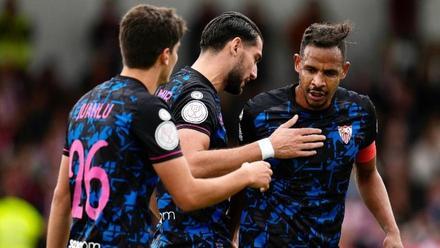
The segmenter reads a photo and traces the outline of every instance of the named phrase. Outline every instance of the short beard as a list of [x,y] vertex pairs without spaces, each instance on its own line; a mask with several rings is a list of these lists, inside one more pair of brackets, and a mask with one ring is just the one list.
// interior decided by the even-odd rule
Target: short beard
[[240,95],[242,92],[241,84],[242,82],[242,68],[240,64],[238,67],[236,67],[229,72],[226,79],[226,85],[224,90],[229,93],[235,95]]

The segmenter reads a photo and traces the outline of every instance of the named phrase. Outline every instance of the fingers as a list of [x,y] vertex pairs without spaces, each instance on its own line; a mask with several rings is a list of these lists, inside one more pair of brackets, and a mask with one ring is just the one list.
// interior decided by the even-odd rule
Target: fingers
[[273,175],[273,171],[269,168],[271,167],[270,163],[263,161],[257,161],[253,163],[256,169],[259,165],[261,169],[260,170],[259,175],[257,180],[258,182],[256,186],[259,187],[260,191],[260,192],[264,192],[268,190],[271,180],[271,176]]
[[297,157],[307,157],[312,156],[317,154],[317,151],[313,150],[309,151],[298,151],[296,154]]
[[304,143],[300,145],[301,150],[310,150],[320,148],[324,146],[324,143],[322,142],[313,142],[311,143]]
[[322,130],[317,128],[299,128],[297,129],[296,129],[298,133],[302,135],[306,135],[321,134],[322,132]]
[[268,168],[269,179],[270,181],[270,176],[274,175],[273,174],[273,171],[270,169],[271,167],[270,163],[269,163],[265,161],[259,161],[262,162],[265,167],[266,165],[266,168]]
[[[270,163],[267,162],[265,161],[259,161],[264,164],[263,165],[265,165],[266,167],[270,169],[271,167]],[[271,171],[271,170],[270,171]]]
[[302,141],[307,142],[314,142],[323,141],[327,138],[323,135],[313,134],[309,135],[303,135],[302,137]]
[[[258,161],[252,162],[253,165],[257,165],[257,166],[259,165],[264,166],[270,169],[271,167],[270,163],[260,160],[262,161]],[[247,164],[248,164],[248,162],[244,162]]]
[[298,115],[294,115],[292,118],[279,126],[281,128],[287,128],[291,127],[296,123],[298,119]]
[[265,186],[264,187],[260,187],[260,192],[264,192],[268,190],[270,187],[271,177],[267,177],[269,178],[266,178],[267,182]]

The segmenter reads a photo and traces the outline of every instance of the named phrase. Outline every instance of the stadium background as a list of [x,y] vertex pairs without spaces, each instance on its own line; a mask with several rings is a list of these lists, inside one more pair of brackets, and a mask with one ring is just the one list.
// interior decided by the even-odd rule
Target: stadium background
[[[352,64],[348,77],[342,82],[342,86],[370,96],[377,107],[379,126],[378,149],[378,167],[385,181],[393,207],[406,247],[440,247],[440,103],[440,27],[439,22],[440,0],[375,0],[371,1],[329,0],[273,0],[223,1],[179,0],[143,1],[143,2],[172,7],[187,20],[189,31],[183,39],[176,68],[192,63],[198,54],[198,40],[202,28],[213,16],[227,10],[241,11],[253,19],[261,28],[264,36],[263,60],[259,67],[257,80],[247,86],[243,95],[239,97],[223,96],[226,123],[229,128],[232,146],[236,144],[236,120],[243,102],[260,91],[285,85],[296,80],[292,57],[298,50],[302,33],[309,24],[319,21],[333,22],[351,20],[356,27],[349,39],[348,57]],[[29,247],[43,247],[50,202],[57,175],[65,132],[66,118],[69,109],[80,96],[96,84],[118,73],[120,69],[117,39],[117,27],[121,14],[141,1],[91,0],[37,0],[0,0],[0,248],[6,238],[17,243],[29,239]],[[378,225],[363,205],[352,180],[347,199],[346,216],[343,227],[342,247],[379,247],[384,235]],[[10,195],[26,201],[10,203]],[[13,220],[27,216],[22,224]],[[19,208],[28,214],[17,214]]]

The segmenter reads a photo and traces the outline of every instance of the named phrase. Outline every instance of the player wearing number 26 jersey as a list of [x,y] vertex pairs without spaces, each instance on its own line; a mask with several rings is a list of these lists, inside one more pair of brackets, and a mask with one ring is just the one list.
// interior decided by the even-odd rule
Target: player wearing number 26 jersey
[[180,166],[173,166],[178,160],[181,168],[185,166],[179,144],[178,134],[168,107],[163,100],[151,94],[161,82],[166,82],[177,60],[177,53],[180,39],[184,33],[185,23],[172,9],[147,5],[138,5],[129,10],[121,21],[119,35],[124,67],[120,74],[96,86],[78,100],[69,113],[67,130],[63,154],[60,165],[60,171],[52,203],[49,221],[47,244],[48,248],[70,247],[91,247],[95,248],[114,247],[147,247],[151,241],[152,229],[151,217],[148,210],[149,199],[164,168],[173,168],[177,170]]
[[97,86],[78,101],[69,115],[69,124],[64,151],[64,155],[68,156],[70,161],[69,180],[72,202],[72,223],[70,235],[70,240],[86,240],[113,246],[128,246],[132,244],[147,245],[150,239],[151,227],[148,212],[148,198],[157,182],[158,178],[152,167],[152,163],[159,163],[182,155],[178,144],[177,131],[165,104],[162,100],[149,94],[141,82],[127,77],[118,76]]
[[61,159],[59,174],[52,202],[48,228],[47,248],[72,247],[149,247],[151,240],[151,223],[148,204],[153,189],[160,178],[178,206],[185,211],[191,211],[221,202],[248,186],[267,189],[272,172],[268,163],[261,161],[243,164],[240,168],[226,175],[210,179],[197,179],[193,177],[186,160],[181,154],[177,130],[166,104],[159,98],[150,94],[155,91],[160,84],[168,81],[178,58],[179,41],[185,30],[185,23],[172,9],[143,4],[131,8],[121,21],[119,35],[123,66],[121,74],[99,85],[83,96],[75,105],[70,113],[64,154]]

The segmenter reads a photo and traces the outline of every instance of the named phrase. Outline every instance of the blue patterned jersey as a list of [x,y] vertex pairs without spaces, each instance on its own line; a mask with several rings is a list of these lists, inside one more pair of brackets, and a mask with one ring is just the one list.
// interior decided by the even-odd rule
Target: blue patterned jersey
[[69,179],[72,207],[72,222],[68,247],[145,247],[151,242],[152,234],[151,219],[148,212],[149,198],[158,181],[158,177],[153,168],[152,164],[166,161],[181,156],[178,140],[177,130],[168,111],[168,106],[159,98],[149,94],[146,87],[140,82],[131,78],[118,76],[97,86],[82,97],[75,105],[69,115],[68,127],[64,151],[64,155],[69,156]]
[[[227,141],[226,130],[224,126],[221,112],[220,99],[215,89],[208,79],[195,70],[189,67],[185,67],[173,75],[170,82],[157,90],[156,94],[166,101],[169,104],[178,129],[185,128],[193,129],[207,134],[210,138],[210,149],[223,148],[227,146]],[[170,195],[160,182],[157,188],[157,203],[161,218],[158,224],[152,247],[161,247],[173,245],[177,247],[230,247],[231,235],[227,226],[229,222],[229,218],[226,214],[229,207],[229,201],[225,201],[207,208],[195,211],[185,213],[176,206],[172,200]]]
[[310,111],[299,106],[295,101],[295,86],[291,85],[260,94],[248,101],[244,108],[240,123],[241,139],[245,144],[268,136],[281,124],[298,114],[300,118],[294,127],[308,127],[321,128],[326,138],[323,148],[317,149],[317,154],[310,157],[290,159],[269,159],[273,173],[270,189],[264,193],[250,188],[245,190],[244,210],[241,215],[240,228],[240,247],[337,247],[339,242],[341,225],[343,220],[345,197],[353,164],[359,151],[374,142],[376,135],[376,117],[374,107],[369,98],[343,88],[338,88],[329,108],[321,111]]

